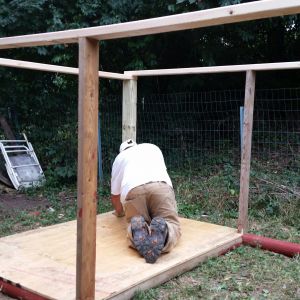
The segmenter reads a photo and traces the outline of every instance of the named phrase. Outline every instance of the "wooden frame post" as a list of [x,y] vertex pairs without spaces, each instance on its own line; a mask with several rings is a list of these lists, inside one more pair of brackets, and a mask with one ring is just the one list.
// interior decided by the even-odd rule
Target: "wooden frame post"
[[246,73],[246,83],[245,90],[244,111],[243,136],[242,154],[241,163],[240,185],[239,206],[238,231],[241,233],[245,233],[248,228],[248,208],[249,186],[250,173],[251,151],[252,138],[253,118],[254,103],[255,93],[255,81],[256,73],[252,70],[248,70]]
[[137,79],[133,79],[129,80],[124,80],[123,83],[123,90],[122,113],[122,141],[126,141],[125,140],[130,138],[134,140],[136,140],[136,134],[137,112]]
[[96,252],[96,223],[97,201],[97,150],[98,128],[98,108],[99,80],[98,76],[99,60],[99,41],[81,37],[79,40],[79,87],[78,110],[78,189],[77,228],[77,257],[76,280],[76,300],[93,300],[95,297],[95,274]]

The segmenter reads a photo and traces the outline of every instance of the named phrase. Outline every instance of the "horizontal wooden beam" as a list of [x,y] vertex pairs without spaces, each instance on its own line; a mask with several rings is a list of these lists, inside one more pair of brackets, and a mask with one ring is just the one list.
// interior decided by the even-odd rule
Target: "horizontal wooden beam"
[[[137,77],[152,76],[161,76],[184,75],[219,73],[242,72],[250,70],[257,71],[270,71],[281,70],[300,69],[300,61],[296,61],[294,62],[268,63],[260,64],[232,65],[224,66],[202,67],[185,68],[163,69],[144,70],[132,71],[125,71],[124,74],[101,71],[98,72],[100,78],[123,80],[137,79]],[[10,67],[43,71],[59,73],[78,75],[78,68],[67,67],[55,65],[38,63],[25,61],[0,58],[0,66]]]
[[60,44],[77,43],[79,38],[84,37],[88,37],[99,40],[103,40],[121,38],[154,34],[198,28],[226,24],[254,20],[279,16],[296,14],[300,13],[300,0],[262,0],[242,4],[227,6],[205,10],[143,20],[102,26],[62,31],[2,38],[0,40],[0,49],[38,46]]
[[198,74],[219,73],[242,72],[250,70],[257,71],[268,71],[281,70],[296,69],[300,69],[300,60],[295,62],[270,63],[258,64],[232,65],[224,66],[203,67],[185,68],[163,69],[150,70],[130,71],[126,71],[123,73],[127,76],[137,77],[148,76],[156,76],[179,75]]
[[[51,72],[77,75],[80,73],[79,72],[78,68],[67,67],[63,66],[54,65],[38,63],[25,61],[0,58],[0,66],[11,67],[34,70]],[[101,78],[124,80],[134,79],[131,75],[127,75],[123,74],[108,72],[103,71],[99,71],[98,73]]]

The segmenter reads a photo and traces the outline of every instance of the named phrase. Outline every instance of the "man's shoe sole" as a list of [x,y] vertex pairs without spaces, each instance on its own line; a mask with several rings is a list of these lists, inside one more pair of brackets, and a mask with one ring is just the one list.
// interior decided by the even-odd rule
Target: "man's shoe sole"
[[164,247],[166,239],[167,233],[167,226],[166,222],[163,218],[159,217],[154,217],[156,218],[153,218],[150,224],[150,229],[151,233],[148,237],[149,241],[149,247],[144,257],[145,257],[147,263],[155,263],[158,258],[160,255]]
[[133,239],[134,246],[135,246],[138,251],[143,257],[147,250],[147,245],[149,244],[148,239],[148,234],[147,225],[144,218],[141,216],[135,216],[131,218],[131,228]]

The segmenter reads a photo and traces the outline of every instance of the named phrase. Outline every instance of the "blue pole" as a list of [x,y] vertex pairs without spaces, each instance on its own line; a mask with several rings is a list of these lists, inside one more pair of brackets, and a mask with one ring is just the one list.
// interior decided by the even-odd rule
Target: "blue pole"
[[103,182],[103,175],[102,158],[102,149],[101,132],[101,122],[100,113],[98,116],[98,174],[100,183],[102,180]]
[[242,156],[243,142],[243,131],[244,115],[244,106],[241,106],[240,109],[240,140],[241,150],[241,154]]

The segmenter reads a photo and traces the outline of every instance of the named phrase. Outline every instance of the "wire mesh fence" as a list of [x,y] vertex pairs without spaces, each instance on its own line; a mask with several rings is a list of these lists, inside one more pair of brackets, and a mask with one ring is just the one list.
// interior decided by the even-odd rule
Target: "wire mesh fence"
[[[230,162],[235,165],[239,165],[240,161],[241,141],[241,108],[244,103],[244,90],[224,90],[193,93],[161,94],[140,96],[137,105],[137,142],[147,142],[157,144],[163,151],[167,165],[171,169],[193,169],[204,164],[208,165],[217,162]],[[280,161],[281,165],[299,170],[300,130],[300,88],[282,89],[268,89],[256,91],[254,114],[252,151],[252,158],[263,159],[272,163]],[[24,131],[35,146],[40,157],[45,167],[54,163],[66,166],[75,166],[77,158],[77,107],[76,102],[66,108],[62,116],[59,112],[54,118],[41,108],[32,108],[32,118],[28,119],[17,117],[23,114],[22,107],[11,107],[6,103],[2,108],[1,114],[5,115],[13,130],[17,135]],[[113,159],[118,152],[122,134],[122,100],[120,95],[106,97],[100,101],[99,114],[99,130],[102,164],[104,173],[109,174]],[[4,138],[2,130],[1,137]]]
[[[216,223],[234,225],[226,223],[237,218],[238,206],[240,160],[241,148],[241,109],[244,103],[244,90],[223,90],[192,93],[163,94],[139,96],[137,103],[137,143],[154,143],[161,148],[174,185],[181,214],[196,218],[207,218]],[[300,88],[257,90],[254,109],[254,115],[249,207],[257,219],[267,214],[273,215],[280,214],[285,216],[287,224],[294,224],[298,219],[295,206],[300,205],[300,179],[299,175],[300,163]],[[55,177],[58,183],[75,183],[77,170],[77,102],[75,98],[65,105],[63,112],[51,113],[42,106],[31,107],[29,112],[23,110],[23,105],[12,107],[7,103],[1,107],[1,115],[5,115],[15,134],[25,132],[32,143],[48,180]],[[119,95],[106,97],[100,100],[99,115],[99,158],[102,163],[99,167],[106,178],[109,178],[113,161],[118,152],[122,134],[122,97]],[[1,131],[1,138],[5,137]]]
[[221,154],[223,159],[234,159],[236,154],[238,154],[240,145],[239,140],[240,136],[239,129],[239,108],[243,102],[243,91],[212,91],[214,92],[186,93],[144,96],[138,103],[137,139],[140,141],[157,143],[165,154],[167,164],[175,168],[194,166],[198,165],[209,159],[220,157]]
[[99,158],[103,157],[102,158],[102,173],[107,176],[111,175],[110,174],[113,161],[119,151],[119,147],[121,143],[122,139],[122,96],[107,96],[100,104],[100,109],[99,117],[100,131],[99,135],[101,140],[100,146],[102,151]]
[[[163,151],[168,169],[172,171],[179,203],[180,211],[184,213],[186,207],[194,204],[194,217],[210,216],[210,220],[222,224],[237,218],[241,151],[242,131],[244,96],[244,90],[229,90],[227,91],[212,91],[197,93],[187,93],[145,96],[140,98],[138,102],[138,113],[137,136],[138,142],[149,142],[157,144]],[[250,216],[253,212],[255,218],[280,215],[284,216],[289,224],[294,223],[297,218],[292,208],[300,204],[300,178],[298,174],[300,166],[300,122],[300,88],[289,89],[271,89],[257,90],[255,99],[253,131],[251,173],[250,177]],[[177,174],[184,174],[184,180]],[[188,215],[192,214],[189,208]]]
[[299,169],[300,131],[300,89],[296,88],[292,89],[257,90],[254,118],[253,139],[253,144],[252,151],[254,156],[274,161],[276,160],[280,160],[281,164],[290,167]]
[[[141,142],[152,142],[157,144],[163,149],[168,164],[174,167],[191,165],[195,167],[195,163],[210,163],[209,158],[220,158],[224,161],[229,160],[236,162],[240,162],[241,136],[242,129],[240,108],[244,105],[244,90],[229,90],[227,91],[213,91],[197,93],[187,93],[143,96],[138,102],[137,140]],[[297,159],[300,147],[300,89],[289,89],[257,90],[255,102],[252,151],[254,157],[270,159],[279,156],[284,159],[286,164],[294,163],[293,167],[298,168]]]

